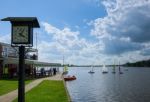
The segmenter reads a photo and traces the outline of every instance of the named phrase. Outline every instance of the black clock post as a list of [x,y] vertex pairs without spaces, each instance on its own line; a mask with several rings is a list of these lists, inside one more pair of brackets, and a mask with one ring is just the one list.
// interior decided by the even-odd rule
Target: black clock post
[[19,46],[19,74],[18,72],[19,76],[18,82],[19,80],[18,87],[18,102],[25,102],[25,81],[24,83],[25,77],[25,65],[24,67],[25,63],[24,57],[25,53],[25,47],[23,46]]
[[11,46],[14,47],[19,47],[19,67],[18,78],[19,76],[18,81],[19,81],[18,84],[18,102],[25,102],[25,81],[24,83],[25,79],[25,47],[32,47],[33,45],[33,28],[38,28],[40,27],[38,21],[36,17],[8,17],[1,20],[4,21],[10,21],[12,25],[11,36]]

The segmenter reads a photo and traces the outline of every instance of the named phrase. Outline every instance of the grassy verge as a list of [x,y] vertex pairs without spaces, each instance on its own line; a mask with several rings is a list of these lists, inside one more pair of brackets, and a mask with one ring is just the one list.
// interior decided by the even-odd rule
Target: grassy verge
[[[18,81],[16,80],[0,80],[0,96],[4,94],[8,93],[18,88]],[[25,83],[27,84],[33,80],[26,80]]]
[[[28,102],[68,102],[68,99],[66,91],[64,86],[63,81],[56,81],[46,80],[42,82],[38,85],[38,86],[32,89],[28,92],[26,93],[26,97],[25,101]],[[17,102],[17,99],[14,101],[12,102]]]

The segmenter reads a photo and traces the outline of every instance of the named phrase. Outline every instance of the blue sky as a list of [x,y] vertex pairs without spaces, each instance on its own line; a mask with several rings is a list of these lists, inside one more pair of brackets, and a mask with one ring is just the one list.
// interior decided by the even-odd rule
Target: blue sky
[[[45,1],[38,0],[40,1],[34,0],[15,0],[11,1],[7,0],[2,0],[0,5],[1,7],[0,11],[2,14],[1,13],[1,18],[7,17],[10,16],[24,16],[22,17],[29,16],[33,16],[37,17],[40,22],[44,21],[49,23],[61,29],[62,29],[66,26],[70,27],[73,30],[77,30],[79,25],[80,27],[80,32],[82,32],[83,33],[79,36],[89,37],[89,34],[86,34],[90,32],[89,26],[86,25],[86,22],[90,22],[90,21],[95,19],[99,17],[102,17],[106,15],[106,11],[102,5],[100,7],[97,3],[97,2],[89,0],[43,0]],[[6,27],[3,29],[7,29]],[[4,27],[4,26],[5,25],[1,26]],[[8,33],[7,31],[6,33]]]
[[[122,63],[131,62],[139,60],[148,59],[150,56],[149,49],[150,51],[150,36],[149,32],[150,26],[150,15],[148,11],[150,10],[150,1],[148,0],[93,0],[1,0],[0,7],[0,19],[7,17],[37,17],[40,23],[41,27],[40,29],[35,29],[34,32],[38,34],[38,42],[39,56],[39,60],[49,62],[57,62],[62,63],[62,56],[65,55],[65,63],[74,64],[101,64],[105,63],[109,64],[121,62]],[[0,42],[10,43],[10,23],[6,22],[0,22]]]

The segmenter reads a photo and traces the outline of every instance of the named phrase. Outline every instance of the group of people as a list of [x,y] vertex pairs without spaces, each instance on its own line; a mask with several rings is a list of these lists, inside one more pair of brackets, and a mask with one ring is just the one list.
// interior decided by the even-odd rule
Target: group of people
[[43,68],[41,68],[40,72],[40,76],[49,76],[56,75],[56,74],[59,70],[59,68],[50,68],[47,70],[46,70]]

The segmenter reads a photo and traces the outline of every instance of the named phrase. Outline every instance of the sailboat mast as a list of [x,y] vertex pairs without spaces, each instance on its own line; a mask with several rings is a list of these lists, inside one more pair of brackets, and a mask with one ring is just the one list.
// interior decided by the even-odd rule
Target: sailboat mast
[[119,73],[120,71],[120,60],[119,62]]
[[115,73],[115,66],[116,68],[115,63],[115,59],[114,61],[113,70]]
[[64,54],[63,56],[63,67],[64,65]]

